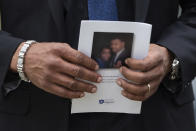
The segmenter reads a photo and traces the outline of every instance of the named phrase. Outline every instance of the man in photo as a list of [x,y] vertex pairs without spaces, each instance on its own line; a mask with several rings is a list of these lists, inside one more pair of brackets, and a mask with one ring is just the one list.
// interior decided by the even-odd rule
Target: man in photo
[[126,50],[125,45],[126,45],[124,40],[123,40],[119,38],[114,38],[116,39],[112,39],[111,42],[110,46],[112,50],[113,54],[113,56],[111,62],[111,67],[114,68],[119,68],[123,65],[125,65],[125,62],[124,62],[126,58],[130,57],[130,53]]
[[111,49],[108,47],[103,47],[101,50],[101,52],[98,58],[96,58],[96,60],[100,68],[109,68],[111,56]]

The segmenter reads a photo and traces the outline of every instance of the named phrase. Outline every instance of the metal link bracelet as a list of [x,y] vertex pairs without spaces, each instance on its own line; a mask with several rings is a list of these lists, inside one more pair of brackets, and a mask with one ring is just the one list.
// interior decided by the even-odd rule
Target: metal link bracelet
[[36,43],[36,41],[32,40],[28,40],[30,41],[26,41],[19,52],[17,64],[17,72],[18,72],[21,79],[22,80],[26,82],[29,82],[30,84],[30,81],[26,76],[24,72],[24,61],[26,53],[31,45]]

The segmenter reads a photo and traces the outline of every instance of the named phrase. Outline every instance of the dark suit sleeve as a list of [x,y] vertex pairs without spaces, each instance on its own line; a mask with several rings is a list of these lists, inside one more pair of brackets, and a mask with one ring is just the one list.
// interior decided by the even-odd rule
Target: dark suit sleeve
[[191,82],[194,78],[196,75],[196,1],[194,0],[181,0],[180,2],[182,9],[182,14],[180,18],[163,32],[162,36],[157,43],[158,44],[163,46],[167,48],[176,55],[180,62],[181,74],[182,81],[183,85],[183,87],[185,87],[189,86]]
[[2,31],[0,31],[0,87],[1,91],[0,92],[0,97],[4,91],[8,93],[10,91],[16,88],[18,85],[20,81],[17,74],[15,74],[9,71],[11,60],[13,55],[20,43],[24,42],[24,40],[19,38],[14,37],[10,34],[6,32]]

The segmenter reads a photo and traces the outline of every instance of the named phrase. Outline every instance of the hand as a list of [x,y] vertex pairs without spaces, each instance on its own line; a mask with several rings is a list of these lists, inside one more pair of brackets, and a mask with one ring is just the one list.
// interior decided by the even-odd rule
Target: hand
[[[24,69],[25,74],[29,78],[31,82],[39,88],[43,89],[45,91],[64,98],[79,98],[84,96],[84,92],[95,93],[97,89],[95,85],[87,83],[81,80],[86,80],[93,82],[101,82],[101,76],[95,72],[99,67],[97,63],[93,60],[80,52],[71,48],[68,44],[60,43],[38,43],[32,45],[27,52],[25,56]],[[74,78],[82,79],[78,80]]]
[[[124,77],[133,82],[129,82],[120,78],[117,80],[117,84],[123,88],[122,95],[130,99],[140,101],[145,101],[157,91],[160,84],[163,79],[168,73],[170,71],[170,67],[172,58],[172,56],[166,48],[159,46],[155,44],[151,44],[150,47],[148,55],[145,59],[141,60],[138,60],[130,58],[126,59],[126,64],[127,64],[129,68],[125,67],[121,67],[120,70]],[[148,84],[150,84],[151,88],[149,91]]]
[[114,68],[120,68],[122,66],[122,62],[121,61],[117,61],[117,62],[114,66]]

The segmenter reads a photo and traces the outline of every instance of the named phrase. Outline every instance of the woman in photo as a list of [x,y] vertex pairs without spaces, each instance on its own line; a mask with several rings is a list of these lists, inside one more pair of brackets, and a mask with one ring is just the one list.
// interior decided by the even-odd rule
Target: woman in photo
[[111,57],[112,56],[111,53],[111,49],[108,47],[103,47],[101,50],[101,52],[98,58],[96,58],[97,63],[99,64],[100,68],[109,68]]

